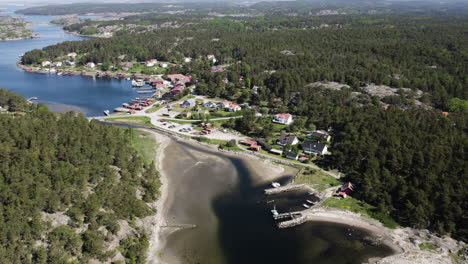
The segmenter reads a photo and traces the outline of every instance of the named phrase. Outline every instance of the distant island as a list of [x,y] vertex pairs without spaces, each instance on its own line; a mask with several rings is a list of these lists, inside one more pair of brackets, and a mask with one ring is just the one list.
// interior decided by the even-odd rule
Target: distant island
[[0,40],[4,41],[8,41],[26,39],[34,37],[38,37],[38,35],[35,35],[31,30],[26,27],[28,26],[27,22],[22,19],[9,16],[0,16]]

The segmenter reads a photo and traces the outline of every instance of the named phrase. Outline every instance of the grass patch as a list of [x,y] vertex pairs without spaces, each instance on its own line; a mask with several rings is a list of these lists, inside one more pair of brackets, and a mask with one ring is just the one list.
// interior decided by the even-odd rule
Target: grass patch
[[132,146],[139,154],[142,158],[144,162],[146,165],[150,165],[153,161],[156,155],[156,151],[157,143],[155,139],[151,134],[151,133],[141,130],[133,129],[133,133],[131,142]]
[[169,122],[181,124],[189,124],[198,123],[201,121],[187,120],[174,120],[164,119],[165,118],[161,119],[167,122]]
[[319,170],[310,168],[307,168],[299,175],[295,178],[295,183],[300,184],[314,184],[314,187],[319,190],[324,190],[331,187],[340,185],[341,183],[340,181],[333,177]]
[[197,141],[206,143],[221,146],[225,146],[227,143],[227,141],[223,140],[215,139],[211,139],[204,137],[193,137],[193,139],[197,140]]
[[155,112],[163,107],[165,105],[159,104],[158,105],[154,105],[150,108],[146,110],[145,109],[145,113],[151,113]]
[[142,125],[152,127],[154,126],[151,123],[151,119],[148,117],[135,117],[129,116],[131,117],[124,117],[108,118],[104,120],[113,122],[129,124]]
[[436,250],[436,246],[433,244],[428,242],[424,242],[422,243],[421,243],[417,246],[421,249],[419,250],[426,250],[431,251]]
[[345,209],[353,212],[362,214],[367,215],[381,222],[385,226],[389,228],[395,228],[399,226],[390,216],[377,212],[375,207],[364,202],[351,197],[344,199],[328,198],[325,202],[324,200],[323,206],[341,209]]

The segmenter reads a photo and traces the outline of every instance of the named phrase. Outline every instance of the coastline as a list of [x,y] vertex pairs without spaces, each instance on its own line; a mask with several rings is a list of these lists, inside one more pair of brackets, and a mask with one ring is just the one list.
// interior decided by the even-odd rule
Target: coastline
[[[157,78],[161,75],[150,75],[139,73],[132,73],[123,71],[113,72],[97,70],[90,71],[86,70],[66,69],[59,69],[63,71],[63,76],[70,75],[76,75],[90,77],[97,77],[110,78],[123,79],[118,75],[127,75],[128,79],[133,75],[142,76],[153,78]],[[16,62],[17,67],[29,73],[50,74],[57,74],[57,72],[50,72],[46,69],[42,69],[38,66],[28,66],[24,65],[19,61]]]
[[[395,252],[391,255],[383,258],[370,258],[367,263],[377,264],[398,263],[429,263],[440,264],[451,263],[449,253],[464,246],[464,242],[459,242],[447,237],[443,238],[436,237],[426,230],[418,230],[407,228],[390,229],[384,226],[378,221],[362,215],[348,211],[325,207],[318,207],[304,212],[305,221],[316,221],[341,224],[367,231],[371,236],[370,240],[375,243],[383,244],[389,247]],[[157,213],[151,226],[150,246],[148,250],[148,263],[160,264],[162,260],[157,256],[166,245],[167,239],[170,234],[180,229],[169,232],[162,230],[161,226],[167,221],[167,213],[169,209],[166,203],[170,196],[167,176],[162,162],[165,148],[173,141],[182,141],[191,145],[219,153],[221,155],[242,160],[253,173],[257,184],[268,183],[284,174],[287,169],[283,166],[255,156],[221,151],[215,146],[185,138],[165,135],[154,130],[146,130],[151,132],[159,142],[157,158],[157,167],[162,179],[161,198],[156,203]],[[420,249],[418,245],[424,241],[438,246],[438,251],[431,252]]]
[[165,205],[169,197],[170,192],[168,184],[167,176],[164,170],[163,163],[164,155],[164,151],[171,142],[171,139],[167,136],[155,132],[151,130],[144,129],[152,134],[156,140],[158,145],[157,147],[155,160],[156,168],[159,172],[161,184],[159,199],[153,203],[153,207],[156,208],[156,214],[143,219],[143,225],[146,231],[149,235],[149,245],[147,253],[147,263],[153,263],[157,264],[161,263],[158,257],[158,253],[164,248],[167,236],[162,230],[162,227],[167,221],[165,217],[168,209]]

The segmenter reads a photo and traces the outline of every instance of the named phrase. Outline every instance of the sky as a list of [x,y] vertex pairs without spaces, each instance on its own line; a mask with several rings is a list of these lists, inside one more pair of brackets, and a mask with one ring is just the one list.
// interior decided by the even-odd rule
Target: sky
[[[197,2],[197,0],[67,0],[8,0],[0,0],[0,4],[7,4],[30,5],[41,5],[54,4],[77,3],[89,2],[98,3],[96,2],[105,3],[127,3],[150,2],[163,2],[167,3],[172,2]],[[468,2],[468,0],[418,0],[416,1],[438,2]],[[262,0],[229,0],[229,2],[259,2]],[[217,0],[198,0],[198,2],[204,2],[215,1]],[[391,1],[414,1],[416,0],[388,0]],[[267,1],[285,1],[283,0],[264,0]]]

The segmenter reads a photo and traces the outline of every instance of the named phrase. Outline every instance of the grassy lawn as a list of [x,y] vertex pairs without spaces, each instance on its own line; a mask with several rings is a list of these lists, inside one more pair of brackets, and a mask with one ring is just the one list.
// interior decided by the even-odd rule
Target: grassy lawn
[[156,152],[157,143],[155,139],[151,134],[151,133],[141,130],[133,129],[134,132],[131,143],[132,143],[132,147],[136,150],[143,159],[144,163],[147,165],[151,164],[155,158]]
[[386,215],[376,212],[375,207],[364,202],[351,197],[345,199],[329,198],[325,201],[324,200],[323,206],[331,207],[334,208],[343,209],[369,216],[381,222],[385,226],[389,228],[395,228],[399,225],[390,217]]
[[148,126],[152,127],[151,120],[149,117],[135,117],[129,116],[131,117],[124,117],[108,118],[104,120],[118,123],[122,123],[131,124]]
[[340,185],[341,183],[340,181],[333,177],[328,175],[325,173],[319,170],[310,168],[307,168],[299,175],[295,178],[295,183],[300,184],[306,183],[307,184],[313,184],[315,189],[322,190],[322,191],[326,189],[331,187]]
[[146,110],[145,109],[145,113],[151,113],[155,112],[163,107],[165,105],[159,104],[158,105],[154,105],[150,108]]
[[427,242],[423,242],[425,243],[421,243],[418,245],[421,250],[426,250],[431,251],[436,250],[436,246],[434,244]]
[[203,142],[204,142],[215,145],[226,145],[227,141],[225,140],[214,139],[210,139],[205,137],[197,137],[196,140]]
[[171,120],[162,118],[164,119],[162,120],[166,120],[164,121],[169,122],[181,124],[188,124],[199,123],[199,121],[189,120]]

